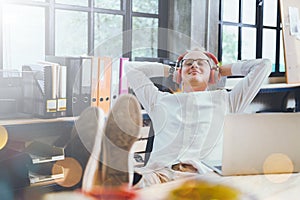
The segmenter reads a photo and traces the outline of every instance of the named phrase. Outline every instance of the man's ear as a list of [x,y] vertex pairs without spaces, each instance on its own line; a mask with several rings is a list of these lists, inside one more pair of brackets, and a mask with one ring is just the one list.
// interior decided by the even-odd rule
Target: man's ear
[[182,80],[182,76],[181,78],[182,74],[182,69],[180,69],[182,68],[178,69],[177,77],[176,78],[176,82],[177,84],[181,84]]

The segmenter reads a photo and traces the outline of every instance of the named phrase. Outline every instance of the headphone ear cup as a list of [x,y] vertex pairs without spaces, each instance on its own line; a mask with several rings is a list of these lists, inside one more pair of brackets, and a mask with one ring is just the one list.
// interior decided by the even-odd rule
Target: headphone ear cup
[[208,57],[212,59],[213,62],[217,65],[218,65],[218,60],[215,55],[209,52],[205,52],[205,53]]
[[216,84],[219,78],[218,75],[219,77],[219,72],[217,70],[213,69],[212,68],[210,72],[209,83],[212,84]]
[[181,68],[179,69],[178,70],[178,71],[176,79],[177,84],[181,84],[182,80],[181,76],[182,72]]

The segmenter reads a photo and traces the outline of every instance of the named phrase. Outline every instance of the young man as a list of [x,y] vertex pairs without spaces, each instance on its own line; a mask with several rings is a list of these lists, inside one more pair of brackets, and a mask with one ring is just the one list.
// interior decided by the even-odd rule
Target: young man
[[[262,84],[271,72],[271,62],[266,59],[259,59],[239,62],[227,65],[217,66],[217,60],[211,53],[196,49],[186,53],[180,57],[179,69],[174,78],[181,84],[182,92],[173,94],[159,91],[151,81],[150,77],[169,76],[170,67],[159,63],[143,62],[130,62],[126,65],[127,79],[137,98],[151,118],[155,134],[154,144],[149,161],[145,167],[134,169],[137,173],[134,187],[140,188],[177,179],[181,177],[193,175],[205,172],[200,160],[220,160],[222,152],[222,128],[225,115],[231,113],[243,112],[258,92]],[[129,122],[139,120],[131,120],[131,117],[140,115],[137,108],[138,104],[133,97],[127,95],[115,105],[123,105],[112,109],[104,128],[104,136],[101,144],[108,147],[102,148],[102,178],[95,175],[98,170],[92,167],[97,165],[101,148],[95,146],[85,171],[85,175],[83,179],[83,190],[88,191],[92,188],[94,180],[101,180],[101,184],[116,185],[132,181],[133,171],[128,161],[129,150],[138,136],[138,129],[127,131],[116,127]],[[240,75],[245,76],[230,92],[223,90],[209,90],[211,85],[214,85],[216,80],[222,76],[229,76],[232,75]],[[113,113],[120,113],[125,111],[127,118],[116,119],[112,117]],[[136,102],[132,104],[135,109],[129,109],[127,102]],[[113,136],[107,140],[109,134]],[[131,133],[135,137],[130,137]],[[120,140],[116,139],[124,137]]]
[[[186,53],[180,57],[177,81],[182,85],[182,93],[173,94],[160,92],[148,78],[156,76],[169,76],[170,67],[166,65],[156,63],[138,62],[129,62],[127,66],[127,75],[130,86],[149,115],[152,121],[155,137],[150,158],[146,167],[135,170],[143,176],[138,182],[135,187],[143,187],[154,184],[173,180],[179,177],[205,172],[200,160],[221,160],[222,151],[222,133],[223,121],[226,114],[233,113],[243,112],[257,94],[264,81],[269,75],[271,71],[271,64],[269,60],[265,59],[259,59],[239,62],[218,67],[216,58],[211,53],[196,49]],[[232,75],[241,75],[245,77],[229,92],[225,90],[209,90],[211,84],[215,84],[216,79],[220,78],[220,76],[230,76]]]

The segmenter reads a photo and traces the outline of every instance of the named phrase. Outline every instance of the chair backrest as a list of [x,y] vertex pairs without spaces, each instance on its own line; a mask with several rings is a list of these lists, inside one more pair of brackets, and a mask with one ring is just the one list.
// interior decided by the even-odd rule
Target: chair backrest
[[147,164],[150,157],[151,151],[152,153],[154,138],[155,137],[152,123],[151,121],[150,126],[149,133],[146,146],[145,152],[144,165],[146,165]]

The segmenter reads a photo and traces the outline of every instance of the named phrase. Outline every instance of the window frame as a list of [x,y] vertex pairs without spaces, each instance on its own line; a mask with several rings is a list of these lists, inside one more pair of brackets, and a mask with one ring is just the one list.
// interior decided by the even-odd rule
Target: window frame
[[[44,2],[33,1],[13,0],[9,1],[11,2],[6,2],[0,1],[0,13],[3,13],[2,10],[4,4],[10,4],[35,6],[44,7],[45,9],[45,55],[55,55],[55,12],[57,9],[62,10],[82,11],[88,13],[88,47],[87,52],[93,52],[94,46],[94,13],[108,14],[112,14],[121,15],[123,18],[123,30],[122,28],[124,34],[123,39],[123,56],[131,58],[132,42],[131,30],[132,30],[132,17],[158,18],[158,28],[168,28],[168,8],[169,2],[165,0],[158,0],[158,14],[135,12],[132,11],[132,0],[121,0],[121,6],[120,10],[115,10],[100,8],[94,6],[94,0],[88,0],[88,6],[84,6],[70,5],[65,4],[55,3],[55,0],[47,0]],[[168,35],[161,35],[166,33],[162,31],[158,31],[158,48],[157,53],[158,57],[167,57],[167,52],[163,49],[167,49],[167,40],[162,40],[159,38],[166,38]],[[3,55],[4,51],[3,42],[3,28],[1,24],[0,29],[0,70],[4,69]],[[3,24],[3,18],[2,14],[0,14],[0,23]]]
[[256,11],[255,16],[256,14],[255,24],[247,24],[242,22],[243,11],[242,8],[242,4],[244,0],[239,0],[239,13],[238,22],[231,22],[223,20],[223,9],[225,0],[219,0],[219,20],[218,27],[219,31],[218,38],[218,59],[222,62],[222,53],[223,55],[222,48],[223,44],[222,43],[223,38],[222,37],[224,24],[226,26],[233,26],[238,27],[238,52],[237,59],[241,61],[242,49],[242,28],[247,27],[256,28],[256,58],[262,58],[263,38],[263,30],[269,29],[276,30],[276,41],[275,64],[275,70],[271,73],[270,77],[281,77],[285,75],[285,72],[279,72],[280,64],[280,40],[282,28],[281,26],[280,9],[280,4],[279,0],[277,0],[277,12],[276,27],[270,26],[266,26],[263,24],[263,20],[264,0],[256,0]]

